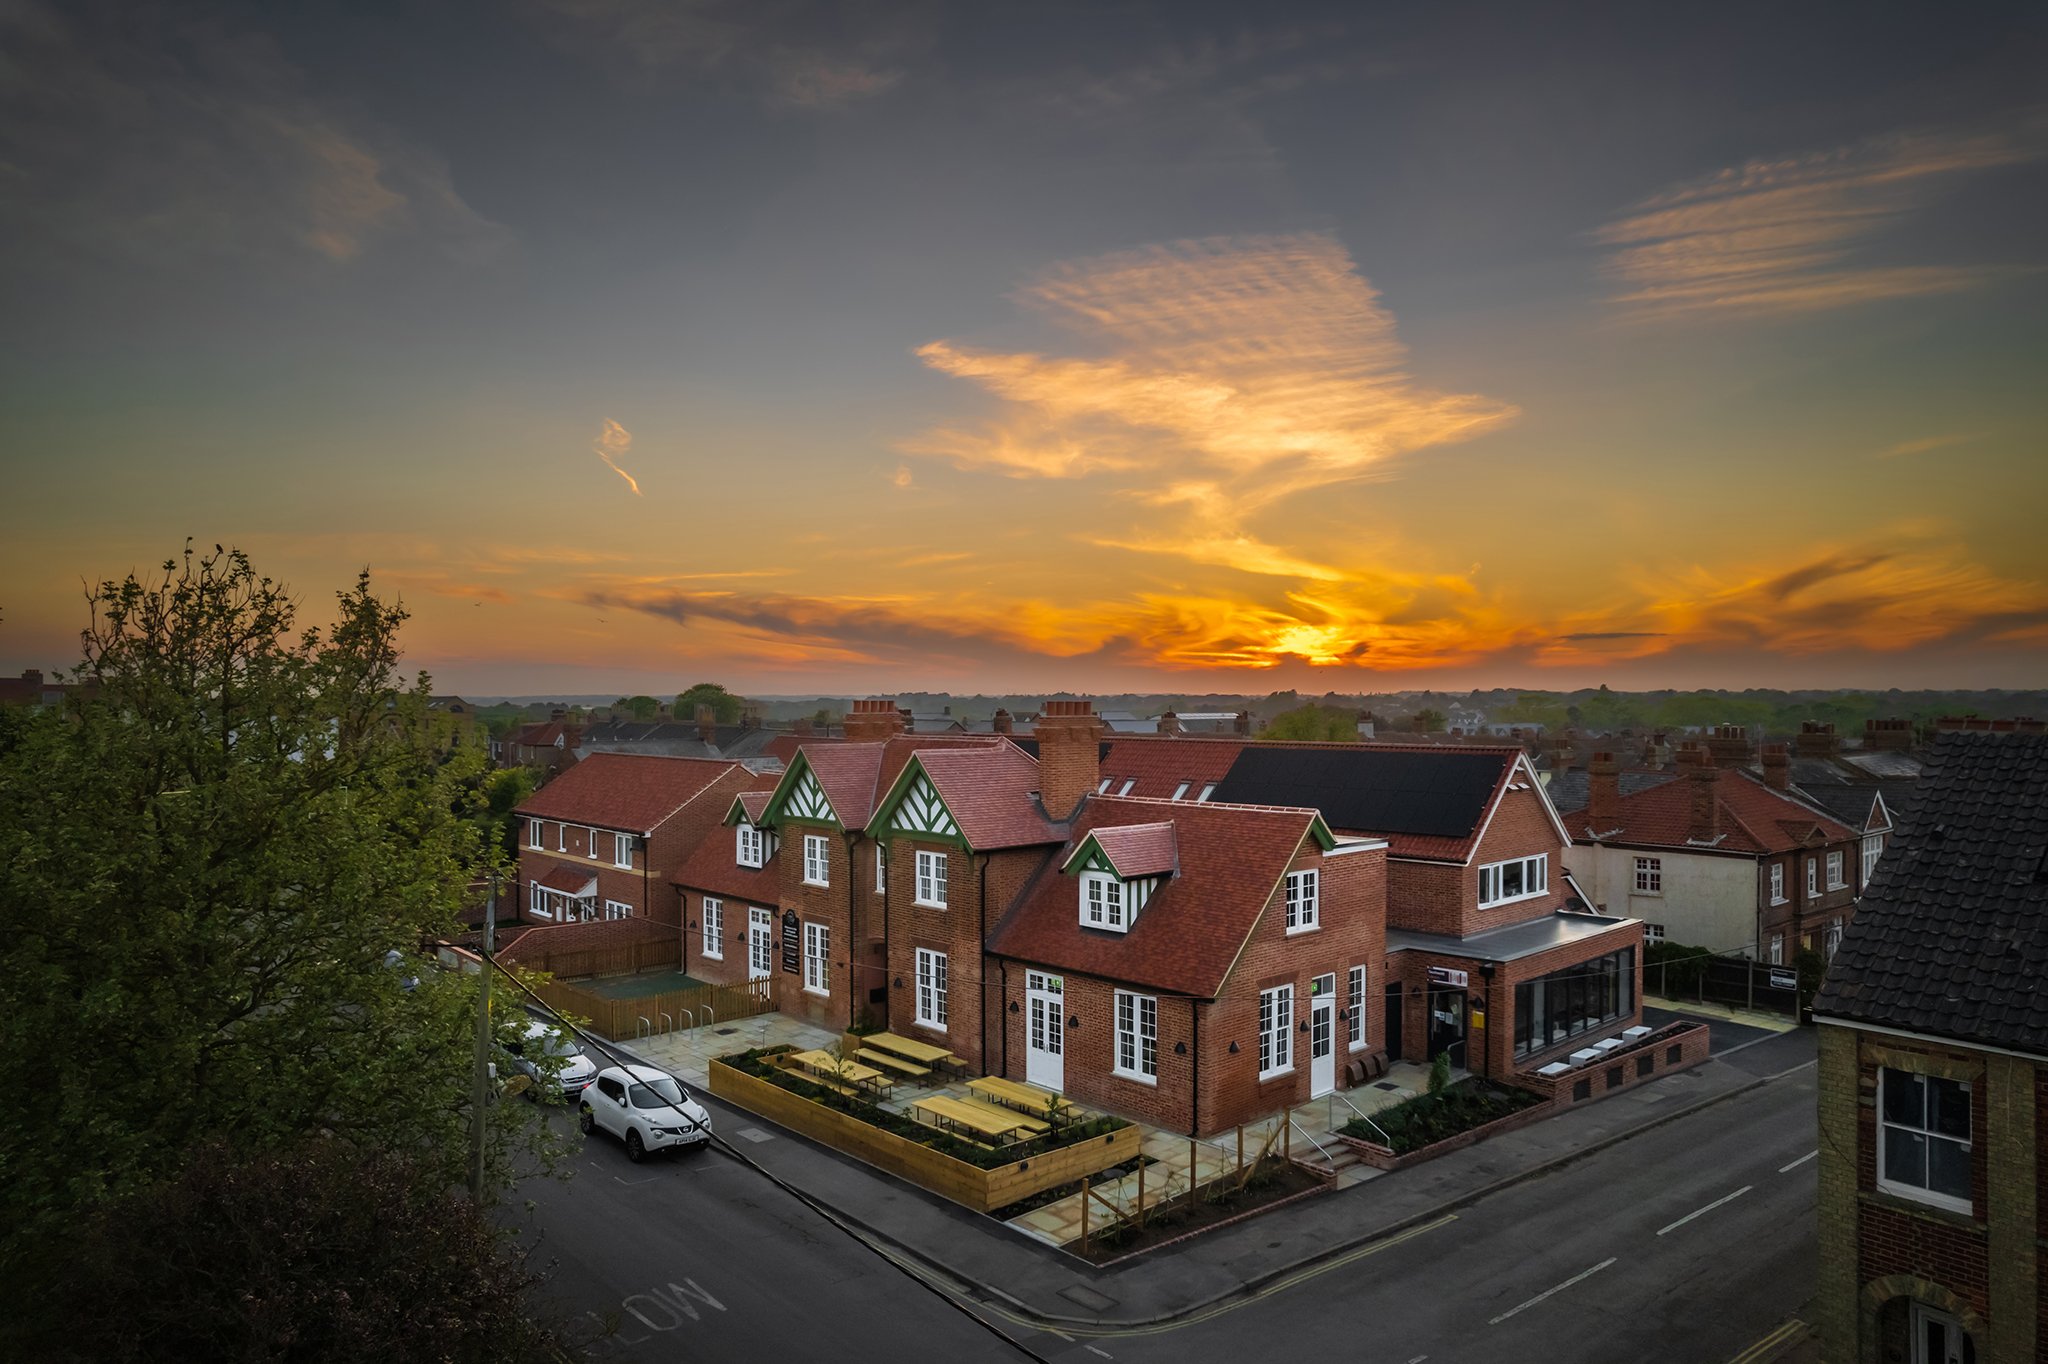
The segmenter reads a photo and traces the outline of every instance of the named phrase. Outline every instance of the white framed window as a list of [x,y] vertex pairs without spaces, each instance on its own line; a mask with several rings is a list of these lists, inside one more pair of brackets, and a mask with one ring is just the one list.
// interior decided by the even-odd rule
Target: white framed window
[[586,857],[593,860],[597,859],[597,830],[586,826],[584,830],[584,839],[586,846]]
[[723,960],[723,908],[721,899],[706,897],[702,900],[700,916],[701,942],[701,955],[707,959]]
[[608,920],[613,920],[631,918],[634,914],[634,907],[629,903],[606,898],[603,916]]
[[1806,894],[1810,897],[1817,896],[1819,892],[1818,876],[1819,872],[1818,859],[1809,856],[1805,861]]
[[1634,861],[1634,887],[1636,893],[1647,895],[1661,895],[1661,858],[1653,857],[1636,857]]
[[544,898],[545,894],[537,880],[531,880],[529,884],[529,912],[538,917],[551,917],[545,906]]
[[1768,947],[1768,962],[1772,965],[1783,965],[1784,951],[1784,937],[1782,933],[1775,933],[1770,936]]
[[1115,1073],[1123,1077],[1149,1083],[1157,1083],[1157,998],[1119,990],[1115,992]]
[[1178,801],[1184,798],[1190,786],[1189,782],[1183,781],[1177,785],[1172,795],[1171,799]]
[[632,869],[633,835],[621,833],[614,833],[614,866],[621,869]]
[[1086,872],[1079,877],[1080,922],[1085,927],[1125,932],[1128,928],[1125,912],[1125,886],[1119,878],[1103,872]]
[[944,852],[918,850],[915,854],[915,900],[920,906],[942,908],[947,907],[948,885],[948,859]]
[[947,958],[945,953],[919,948],[915,955],[916,999],[915,1021],[922,1026],[942,1030],[947,1027]]
[[1216,783],[1207,783],[1202,787],[1200,792],[1196,799],[1199,802],[1207,802],[1211,797],[1215,789]]
[[1106,794],[1114,781],[1114,777],[1104,777],[1100,782],[1096,790],[1096,794]]
[[566,852],[568,848],[567,839],[567,823],[558,823],[556,826],[557,838],[556,852]]
[[1883,838],[1881,834],[1871,834],[1863,837],[1860,849],[1861,875],[1860,886],[1867,888],[1883,850]]
[[1547,873],[1548,853],[1486,865],[1479,867],[1478,886],[1479,890],[1478,901],[1481,908],[1532,898],[1546,893],[1548,888]]
[[828,840],[825,836],[806,834],[803,841],[803,879],[806,884],[823,887],[829,885],[829,861]]
[[544,848],[544,821],[537,819],[528,819],[527,847],[538,850]]
[[1830,920],[1826,926],[1824,942],[1824,955],[1830,961],[1839,949],[1843,931],[1843,922],[1838,916]]
[[1362,1048],[1367,1044],[1365,1009],[1366,1005],[1367,967],[1360,965],[1350,968],[1346,1003],[1349,1049],[1356,1050]]
[[829,992],[829,924],[807,921],[804,926],[804,988],[806,992],[824,994]]
[[1284,985],[1259,993],[1259,1079],[1263,1080],[1291,1070],[1294,991],[1292,985]]
[[761,830],[744,820],[736,827],[736,859],[739,865],[751,868],[761,868],[764,864],[764,838]]
[[1785,866],[1781,863],[1772,863],[1769,869],[1769,885],[1770,901],[1773,905],[1785,903]]
[[886,894],[887,876],[887,853],[884,845],[877,843],[875,848],[874,869],[874,894],[881,895]]
[[1125,780],[1117,793],[1120,796],[1126,796],[1130,795],[1136,783],[1136,778],[1130,778]]
[[1827,854],[1826,862],[1827,876],[1827,885],[1830,890],[1842,889],[1846,886],[1845,873],[1845,852],[1835,851]]
[[1309,869],[1290,873],[1285,877],[1285,929],[1290,934],[1314,929],[1319,926],[1319,870]]
[[1664,925],[1660,923],[1653,923],[1645,921],[1643,925],[1645,943],[1649,945],[1659,944],[1666,941],[1666,930]]
[[1879,1079],[1878,1187],[1885,1192],[1967,1214],[1973,1212],[1971,1161],[1971,1088],[1968,1082],[1882,1067]]

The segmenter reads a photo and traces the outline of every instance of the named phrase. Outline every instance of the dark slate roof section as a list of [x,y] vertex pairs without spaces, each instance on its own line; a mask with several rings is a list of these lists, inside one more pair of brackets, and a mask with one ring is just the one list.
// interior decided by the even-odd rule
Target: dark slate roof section
[[[1544,790],[1561,816],[1585,809],[1589,802],[1590,773],[1582,768],[1555,773]],[[1665,784],[1681,775],[1678,770],[1656,770],[1652,771],[1623,771],[1618,774],[1619,791],[1624,797]]]
[[1819,1015],[2048,1056],[2048,817],[2048,735],[1952,733],[1938,737],[1905,834],[1894,839],[1846,931],[1814,1008]]
[[1880,785],[1874,784],[1799,786],[1799,793],[1811,804],[1816,805],[1858,832],[1864,832],[1872,817],[1875,804],[1881,792]]
[[1331,829],[1463,839],[1477,831],[1501,778],[1504,757],[1497,751],[1401,751],[1345,745],[1324,748],[1246,747],[1211,797],[1215,802],[1319,808]]

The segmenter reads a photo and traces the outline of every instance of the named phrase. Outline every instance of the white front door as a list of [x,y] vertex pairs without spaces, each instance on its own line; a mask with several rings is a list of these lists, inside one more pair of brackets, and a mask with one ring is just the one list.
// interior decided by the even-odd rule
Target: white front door
[[1314,979],[1310,1015],[1310,1066],[1311,1098],[1325,1095],[1335,1090],[1335,975],[1326,975]]
[[1913,1364],[1975,1364],[1974,1346],[1956,1318],[1948,1314],[1916,1302],[1912,1309]]
[[1026,1038],[1027,1082],[1047,1089],[1060,1092],[1063,1085],[1063,1053],[1064,1031],[1063,982],[1059,976],[1033,971],[1027,973],[1026,1014]]
[[770,910],[756,907],[749,910],[749,980],[767,979],[773,972],[773,916]]

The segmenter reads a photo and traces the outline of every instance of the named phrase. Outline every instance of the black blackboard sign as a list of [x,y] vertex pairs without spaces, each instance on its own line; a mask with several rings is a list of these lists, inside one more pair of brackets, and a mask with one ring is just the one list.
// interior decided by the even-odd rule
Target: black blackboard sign
[[800,928],[798,916],[793,910],[786,910],[782,919],[782,970],[789,973],[798,973],[801,967]]

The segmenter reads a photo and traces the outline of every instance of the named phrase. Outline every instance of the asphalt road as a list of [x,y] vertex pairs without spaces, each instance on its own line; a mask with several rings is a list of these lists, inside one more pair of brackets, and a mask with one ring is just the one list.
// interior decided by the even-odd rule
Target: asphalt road
[[[1189,1321],[1129,1332],[1049,1334],[982,1304],[972,1310],[1042,1357],[1064,1361],[1251,1361],[1275,1357],[1369,1361],[1543,1360],[1611,1364],[1721,1364],[1770,1331],[1812,1297],[1816,1248],[1814,1074],[1811,1065],[1750,1092],[1657,1128]],[[544,1258],[556,1257],[553,1292],[591,1325],[617,1323],[599,1353],[621,1359],[837,1358],[873,1352],[897,1361],[1024,1358],[754,1172],[717,1152],[632,1167],[615,1144],[599,1136],[575,1159],[572,1182],[528,1184]],[[747,1122],[717,1112],[727,1134]]]

